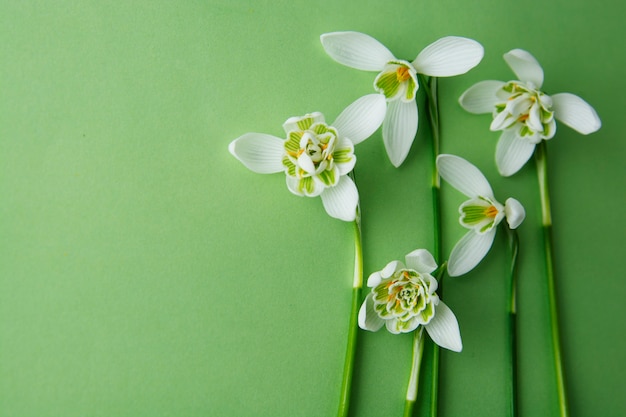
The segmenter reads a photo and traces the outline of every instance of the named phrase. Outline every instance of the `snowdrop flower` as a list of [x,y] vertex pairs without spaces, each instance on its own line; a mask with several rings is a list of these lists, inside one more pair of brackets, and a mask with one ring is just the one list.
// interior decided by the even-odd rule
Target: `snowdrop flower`
[[379,72],[374,81],[374,89],[385,96],[388,107],[381,109],[385,115],[383,126],[383,139],[386,150],[392,164],[398,168],[407,156],[417,131],[418,123],[418,110],[415,98],[419,86],[417,74],[439,77],[459,75],[468,71],[479,63],[484,53],[483,47],[478,42],[466,38],[450,36],[439,39],[422,50],[412,62],[396,58],[387,48],[374,38],[360,32],[334,32],[321,35],[321,41],[325,50],[333,59],[342,64],[360,70]]
[[432,255],[426,249],[418,249],[406,255],[406,265],[399,261],[393,261],[386,265],[384,269],[370,275],[367,284],[371,289],[360,309],[358,319],[360,327],[365,330],[378,331],[384,324],[391,333],[395,334],[411,332],[420,326],[424,327],[435,343],[445,348],[458,352],[462,350],[462,343],[458,323],[454,314],[447,305],[442,302],[436,293],[438,283],[431,273],[438,268]]
[[450,276],[457,276],[465,274],[474,268],[485,256],[491,247],[496,233],[496,227],[505,217],[511,230],[517,228],[525,218],[525,211],[522,205],[514,198],[508,198],[503,205],[495,199],[490,185],[482,173],[473,165],[462,158],[452,155],[442,154],[437,157],[437,165],[440,176],[456,189],[470,198],[459,207],[461,225],[469,230],[453,248],[448,263],[448,272]]
[[529,159],[534,151],[536,144],[543,140],[549,140],[556,134],[556,119],[583,134],[589,134],[598,130],[601,126],[601,122],[595,110],[586,102],[578,96],[568,93],[561,93],[550,96],[541,91],[544,76],[542,68],[536,59],[529,52],[519,49],[515,49],[504,54],[504,59],[519,79],[507,82],[489,80],[480,82],[471,87],[460,97],[459,102],[464,109],[472,113],[492,113],[493,119],[490,127],[492,131],[502,131],[496,150],[496,162],[500,173],[504,176],[509,176],[517,172]]
[[360,98],[346,108],[332,125],[326,123],[323,114],[316,112],[300,117],[289,118],[283,125],[287,139],[282,139],[268,134],[256,133],[248,133],[232,141],[229,146],[229,151],[248,168],[254,172],[266,174],[284,171],[288,189],[295,195],[313,197],[320,196],[327,212],[330,216],[346,221],[355,221],[358,193],[354,183],[347,175],[355,165],[354,146],[366,139],[382,124],[385,99],[375,93]]

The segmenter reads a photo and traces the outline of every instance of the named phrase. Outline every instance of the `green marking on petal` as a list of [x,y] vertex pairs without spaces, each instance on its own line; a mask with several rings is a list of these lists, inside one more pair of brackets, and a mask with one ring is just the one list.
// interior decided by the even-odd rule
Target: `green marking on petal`
[[405,93],[405,97],[407,100],[411,100],[416,97],[415,96],[415,91],[416,85],[415,81],[412,77],[407,80],[407,89]]
[[486,206],[475,206],[470,205],[462,207],[463,219],[464,222],[470,225],[479,223],[485,220],[486,217],[485,212]]
[[287,168],[286,173],[288,175],[292,177],[296,177],[296,166],[293,162],[288,156],[284,156],[282,160],[283,165]]
[[424,323],[428,323],[430,320],[434,315],[435,310],[434,309],[434,305],[433,303],[429,303],[424,310],[422,310],[420,314]]
[[311,177],[305,177],[300,180],[298,187],[298,189],[301,193],[308,194],[312,194],[314,190],[314,185],[313,178]]
[[480,233],[483,233],[488,230],[493,226],[494,222],[493,220],[491,221],[482,227],[480,229]]
[[400,87],[400,83],[397,76],[395,71],[391,71],[387,72],[383,72],[379,74],[375,81],[375,86],[376,90],[383,93],[387,99],[393,98],[397,93]]
[[352,148],[344,148],[342,149],[337,149],[333,154],[333,158],[336,163],[345,163],[350,162],[353,158]]
[[289,133],[288,138],[285,142],[285,150],[289,153],[294,153],[294,154],[298,152],[300,148],[300,141],[302,137],[303,133],[304,132],[297,131],[293,131]]
[[314,121],[314,117],[310,116],[311,117],[304,117],[297,122],[297,126],[302,130],[307,130],[312,125]]
[[336,185],[337,178],[336,178],[335,174],[335,170],[326,170],[321,172],[318,176],[326,186],[332,186]]
[[520,130],[520,136],[524,137],[525,136],[532,136],[533,134],[533,133],[529,127],[525,124],[524,124]]

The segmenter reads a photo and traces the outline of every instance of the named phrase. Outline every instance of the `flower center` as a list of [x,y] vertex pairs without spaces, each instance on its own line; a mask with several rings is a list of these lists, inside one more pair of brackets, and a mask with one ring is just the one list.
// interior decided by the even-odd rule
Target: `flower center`
[[499,210],[493,205],[491,205],[484,210],[484,215],[491,218],[495,218],[499,212]]
[[484,233],[496,226],[502,221],[504,214],[502,205],[495,201],[482,197],[478,197],[467,201],[461,205],[459,209],[461,216],[460,221],[463,226],[469,229],[473,229],[479,233]]
[[551,98],[535,88],[532,83],[522,83],[518,81],[512,81],[505,84],[497,94],[503,100],[495,105],[494,119],[491,125],[491,130],[502,130],[516,128],[520,137],[526,137],[537,143],[540,139],[549,139],[554,135],[555,131],[554,115]]
[[381,73],[379,73],[374,82],[374,88],[381,93],[390,101],[400,99],[406,102],[414,100],[418,87],[416,72],[410,62],[399,60],[395,60],[387,63]]
[[396,73],[397,81],[399,82],[403,82],[408,80],[411,76],[407,67],[401,66],[397,68]]
[[311,116],[290,119],[287,131],[288,136],[284,143],[285,154],[282,160],[286,175],[289,177],[287,183],[290,190],[298,195],[315,196],[320,195],[325,188],[337,185],[341,175],[348,172],[354,165],[355,161],[353,144],[349,141],[340,141],[337,130],[333,127],[326,124],[322,119]]

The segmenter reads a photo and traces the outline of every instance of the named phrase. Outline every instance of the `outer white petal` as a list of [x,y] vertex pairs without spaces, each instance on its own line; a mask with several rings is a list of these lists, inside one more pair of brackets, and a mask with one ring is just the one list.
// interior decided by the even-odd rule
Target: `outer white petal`
[[421,273],[425,273],[429,274],[437,269],[437,265],[435,259],[429,251],[425,249],[418,249],[406,255],[406,266],[409,268]]
[[525,210],[521,203],[517,200],[513,198],[508,198],[505,203],[504,209],[506,218],[510,228],[515,229],[522,223],[525,218]]
[[379,271],[372,273],[368,278],[367,282],[367,286],[372,288],[376,286],[381,283],[382,277],[380,271]]
[[495,228],[485,234],[479,234],[471,230],[462,237],[453,249],[450,255],[448,265],[448,272],[450,276],[457,276],[465,274],[473,269],[485,256],[491,247],[497,230]]
[[332,125],[336,128],[341,137],[345,137],[351,140],[353,144],[357,144],[368,138],[379,128],[383,121],[386,113],[386,103],[385,96],[381,94],[370,94],[358,99],[343,110],[336,120]]
[[298,127],[298,122],[306,118],[312,118],[314,123],[325,122],[325,118],[323,114],[319,112],[315,112],[302,116],[296,116],[288,118],[283,124],[283,128],[286,134],[292,131],[298,131],[302,130]]
[[330,216],[345,221],[354,221],[356,216],[356,210],[359,196],[356,186],[352,180],[346,176],[342,176],[336,186],[327,188],[320,195],[325,209]]
[[431,44],[421,51],[412,64],[416,69],[418,73],[432,76],[443,77],[458,75],[465,73],[477,65],[481,60],[484,54],[484,50],[481,44],[473,40],[467,38],[452,36],[448,36],[438,40]]
[[590,134],[601,128],[601,121],[593,107],[580,97],[569,93],[560,93],[552,96],[554,114],[557,119],[568,126],[582,134]]
[[246,167],[255,172],[264,174],[280,172],[284,170],[282,159],[284,155],[284,140],[271,135],[258,133],[247,133],[229,143],[229,149],[230,153],[243,163]]
[[425,326],[426,330],[434,342],[441,347],[457,352],[462,351],[462,342],[458,322],[453,312],[446,304],[440,301],[435,308],[435,315],[429,323]]
[[519,171],[522,167],[530,158],[534,151],[536,144],[526,139],[519,138],[516,133],[516,129],[511,129],[503,131],[497,144],[496,149],[496,163],[499,173],[503,176],[507,177],[512,175]]
[[405,102],[401,100],[395,100],[388,103],[388,107],[383,125],[383,139],[386,150],[391,162],[395,167],[399,167],[406,158],[409,152],[417,131],[418,121],[418,113],[416,100]]
[[497,103],[502,101],[496,94],[498,90],[500,90],[505,83],[501,81],[488,80],[486,81],[482,81],[474,85],[464,92],[459,99],[460,105],[467,111],[475,114],[488,113],[492,113]]
[[362,33],[349,31],[345,32],[334,32],[321,35],[320,39],[323,46],[326,51],[333,59],[342,64],[357,69],[369,71],[380,71],[387,62],[395,59],[392,53],[383,45],[378,41],[370,36]]
[[487,180],[479,169],[464,159],[455,155],[445,154],[440,154],[437,159],[437,165],[440,176],[456,189],[470,198],[474,198],[479,196],[489,198],[494,200],[493,192]]
[[359,311],[358,317],[358,321],[359,327],[365,330],[374,331],[378,331],[384,324],[384,320],[380,318],[374,309],[373,296],[371,291],[367,296],[362,305]]
[[504,54],[504,59],[521,82],[532,82],[537,89],[541,88],[544,76],[542,68],[537,60],[527,51],[520,49],[515,49]]
[[404,269],[405,266],[399,261],[395,260],[390,262],[380,271],[380,273],[382,278],[388,278],[392,276],[396,271],[400,269]]

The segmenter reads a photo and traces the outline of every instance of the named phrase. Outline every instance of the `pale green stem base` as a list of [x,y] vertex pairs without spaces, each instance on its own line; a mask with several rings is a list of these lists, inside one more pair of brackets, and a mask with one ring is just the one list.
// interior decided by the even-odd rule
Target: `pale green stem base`
[[412,365],[406,397],[404,412],[404,417],[411,417],[413,414],[413,409],[418,395],[419,379],[424,342],[423,329],[421,326],[418,330],[414,331],[412,361]]
[[541,200],[542,214],[542,222],[544,239],[546,267],[548,290],[552,342],[559,406],[560,417],[565,417],[569,416],[561,353],[558,319],[555,280],[553,261],[553,251],[552,222],[550,208],[550,202],[547,173],[547,158],[546,145],[545,141],[541,141],[537,146],[535,152],[537,172]]
[[355,260],[351,310],[347,344],[338,412],[338,417],[345,417],[348,415],[353,372],[357,342],[358,326],[358,315],[361,299],[361,291],[363,283],[363,261],[362,250],[361,229],[359,213],[357,208],[357,217],[354,223],[355,237]]
[[517,393],[517,377],[518,373],[517,346],[517,301],[516,297],[517,277],[517,261],[519,249],[519,239],[516,231],[509,228],[508,225],[504,224],[509,240],[509,245],[511,256],[511,264],[509,278],[509,290],[508,317],[508,326],[509,380],[509,396],[511,400],[510,404],[509,415],[513,417],[517,416],[517,406],[518,402]]

